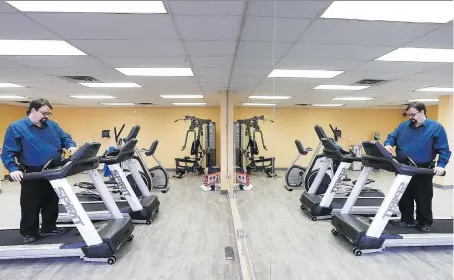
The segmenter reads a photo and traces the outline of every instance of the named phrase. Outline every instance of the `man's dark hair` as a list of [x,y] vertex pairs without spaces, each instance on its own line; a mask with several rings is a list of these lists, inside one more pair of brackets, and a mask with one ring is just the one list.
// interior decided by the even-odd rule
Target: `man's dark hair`
[[418,112],[422,112],[420,111],[424,110],[424,115],[428,114],[427,113],[427,110],[425,104],[421,102],[417,101],[415,101],[410,103],[409,103],[405,111],[407,111],[411,108],[415,108]]
[[32,100],[29,105],[29,107],[26,113],[27,115],[28,116],[31,112],[32,109],[38,110],[42,107],[44,106],[48,106],[50,109],[54,109],[53,108],[48,100],[44,99],[35,99],[37,100]]

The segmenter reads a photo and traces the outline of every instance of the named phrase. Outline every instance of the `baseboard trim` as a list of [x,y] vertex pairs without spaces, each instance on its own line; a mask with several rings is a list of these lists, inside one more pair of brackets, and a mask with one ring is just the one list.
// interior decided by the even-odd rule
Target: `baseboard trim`
[[454,185],[442,185],[435,183],[432,185],[436,188],[438,188],[444,190],[452,190],[454,189]]

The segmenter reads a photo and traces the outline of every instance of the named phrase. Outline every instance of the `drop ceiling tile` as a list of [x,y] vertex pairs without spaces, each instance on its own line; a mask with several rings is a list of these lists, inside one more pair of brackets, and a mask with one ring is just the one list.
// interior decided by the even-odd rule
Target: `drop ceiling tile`
[[241,17],[239,16],[193,16],[175,15],[175,21],[183,40],[216,40],[229,41],[236,40],[240,29]]
[[368,73],[371,72],[373,73],[378,72],[400,72],[407,75],[416,73],[432,69],[440,66],[440,63],[433,63],[411,62],[399,62],[377,61],[370,61],[350,70],[356,72]]
[[52,80],[55,78],[51,76],[39,71],[29,68],[24,67],[22,68],[0,68],[0,77],[3,81],[4,82],[13,82],[11,83],[19,82],[40,81],[44,80],[45,81]]
[[16,12],[20,12],[12,6],[7,3],[4,1],[0,1],[0,13],[5,13],[7,12],[11,13]]
[[242,33],[241,40],[248,41],[265,41],[292,42],[297,40],[301,34],[305,31],[306,27],[310,24],[311,20],[294,18],[277,18],[275,19],[271,17],[256,17],[248,16],[246,19],[244,28]]
[[300,42],[313,43],[342,44],[351,45],[386,46],[398,47],[408,42],[437,28],[439,24],[406,23],[400,22],[366,21],[361,21],[334,19],[319,19],[314,21],[301,38]]
[[96,59],[92,57],[88,56],[9,56],[8,59],[12,61],[28,67],[37,68],[64,67],[68,68],[75,67],[88,67],[86,68],[95,67],[101,67],[104,65]]
[[356,67],[365,63],[364,61],[352,60],[321,59],[313,58],[306,57],[308,58],[282,58],[276,63],[275,68],[278,69],[292,69],[327,70],[346,70],[353,69]]
[[189,56],[206,56],[204,57],[213,56],[220,56],[233,57],[236,45],[236,41],[185,41],[184,43]]
[[241,16],[244,8],[244,1],[169,1],[167,3],[171,10],[172,14],[177,15],[186,15],[205,16],[209,15],[232,16]]
[[154,15],[138,14],[113,14],[91,13],[28,13],[26,14],[35,20],[45,27],[66,39],[82,39],[105,40],[109,39],[150,40],[172,40],[179,39],[178,34],[170,16],[165,14]]
[[26,40],[61,39],[54,34],[50,32],[23,14],[19,13],[2,13],[0,17],[0,39],[5,40]]
[[6,58],[6,55],[5,58],[1,58],[0,56],[0,68],[20,68],[25,66],[16,63]]
[[266,42],[244,41],[240,41],[238,47],[237,56],[254,57],[280,57],[284,55],[288,51],[293,44],[290,42]]
[[181,42],[176,40],[168,41],[144,40],[136,41],[138,40],[72,40],[72,44],[86,53],[99,58],[106,57],[150,57],[162,56],[160,57],[169,56],[185,56],[186,53]]
[[441,27],[434,30],[420,37],[416,38],[416,39],[405,44],[405,47],[431,48],[440,48],[453,49],[453,21],[445,24]]
[[219,68],[217,67],[224,68],[231,68],[232,63],[233,61],[233,57],[211,57],[195,56],[191,56],[190,59],[195,68]]
[[179,68],[180,67],[191,67],[189,60],[187,56],[172,57],[157,57],[159,56],[154,57],[150,56],[151,57],[104,57],[98,58],[105,64],[115,68],[124,67],[156,67],[160,68],[173,67]]
[[347,60],[366,61],[375,59],[395,49],[394,47],[378,46],[370,46],[348,45],[317,44],[309,43],[296,43],[284,58],[293,59],[300,58],[307,59],[326,59]]
[[99,67],[95,68],[85,67],[70,68],[56,67],[50,68],[40,68],[40,71],[59,77],[62,76],[91,76],[103,82],[115,82],[125,81],[129,78],[118,71],[112,68],[106,67]]
[[284,18],[288,17],[313,19],[329,5],[332,1],[250,1],[248,6],[247,15],[252,16],[280,17]]

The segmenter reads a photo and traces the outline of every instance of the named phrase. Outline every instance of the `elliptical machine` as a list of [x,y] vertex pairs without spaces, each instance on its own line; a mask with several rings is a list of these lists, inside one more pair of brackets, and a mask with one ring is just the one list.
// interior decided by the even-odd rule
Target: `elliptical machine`
[[[236,165],[242,172],[245,166],[247,175],[251,172],[264,172],[269,177],[275,177],[275,157],[270,157],[266,158],[262,156],[256,157],[260,154],[256,140],[256,133],[259,133],[263,147],[267,152],[267,148],[264,142],[263,134],[258,123],[260,121],[268,121],[275,122],[272,120],[266,120],[262,114],[261,116],[257,116],[247,119],[240,119],[235,122],[235,141]],[[247,137],[247,143],[246,148],[243,149],[244,143],[244,136]]]
[[[181,151],[185,150],[187,144],[189,132],[193,134],[193,139],[190,151],[190,156],[186,156],[183,158],[175,158],[176,174],[172,176],[179,179],[181,179],[185,173],[196,173],[199,175],[205,174],[204,159],[206,162],[205,164],[207,168],[215,166],[216,162],[216,148],[215,133],[216,127],[215,122],[213,122],[209,119],[203,119],[187,115],[182,119],[178,119],[174,122],[183,121],[190,121],[190,125],[186,133],[184,144],[182,147]],[[204,147],[202,144],[204,139]]]

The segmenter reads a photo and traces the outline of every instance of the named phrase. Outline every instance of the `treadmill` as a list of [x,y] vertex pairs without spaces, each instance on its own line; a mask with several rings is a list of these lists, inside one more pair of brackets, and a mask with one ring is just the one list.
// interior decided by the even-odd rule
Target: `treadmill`
[[[99,164],[99,159],[96,155],[101,145],[98,141],[85,144],[69,158],[64,165],[54,168],[44,168],[42,172],[24,173],[22,180],[41,179],[48,179],[64,206],[71,215],[73,225],[67,227],[68,231],[62,235],[42,237],[35,242],[25,243],[18,229],[0,229],[0,259],[48,258],[53,257],[78,257],[82,260],[88,261],[105,262],[113,264],[117,261],[115,254],[124,242],[133,240],[133,233],[134,226],[129,217],[125,218],[120,214],[119,210],[112,207],[113,199],[106,201],[114,219],[95,224],[90,220],[76,196],[66,177],[86,171],[95,170]],[[107,189],[105,184],[96,187]]]
[[[324,148],[323,153],[327,159],[323,162],[317,175],[308,192],[304,191],[300,197],[301,209],[306,210],[310,213],[310,217],[312,221],[331,218],[333,214],[340,212],[347,200],[349,196],[335,196],[343,184],[343,179],[347,174],[349,168],[352,163],[362,159],[352,153],[344,150],[330,138],[322,138],[321,142]],[[362,189],[361,195],[351,209],[352,214],[367,215],[375,215],[379,208],[385,196],[383,192],[375,189],[369,189],[365,193]],[[335,174],[330,183],[323,197],[316,193],[317,189],[332,161],[336,161],[340,162]],[[364,180],[365,183],[371,170],[369,169],[366,177]],[[358,180],[364,179],[360,176]]]
[[[371,141],[366,141],[362,143],[367,154],[362,157],[362,162],[365,167],[361,174],[362,180],[358,180],[350,197],[340,213],[335,214],[331,222],[334,228],[331,232],[335,235],[343,235],[354,247],[353,252],[356,256],[360,256],[364,253],[381,252],[387,247],[432,246],[453,246],[453,217],[448,218],[434,219],[430,232],[424,232],[412,227],[401,227],[390,224],[389,221],[394,210],[397,206],[413,175],[419,174],[434,175],[433,170],[426,168],[418,168],[410,158],[409,161],[413,166],[402,164],[397,161],[379,142]],[[397,175],[382,204],[379,210],[373,219],[354,215],[350,212],[351,208],[364,185],[364,179],[372,168],[377,168],[392,172]]]
[[[130,138],[120,149],[109,153],[105,152],[100,158],[100,162],[108,165],[113,177],[116,181],[117,185],[125,200],[116,200],[115,203],[123,215],[131,217],[134,223],[145,223],[149,226],[159,210],[160,202],[157,196],[151,194],[143,180],[136,166],[132,163],[136,145],[138,141],[134,138]],[[111,214],[103,201],[80,201],[91,220],[96,221],[107,220],[111,218]],[[127,179],[120,164],[124,162],[137,183],[143,195],[138,198]],[[63,223],[71,222],[71,216],[66,210],[63,205],[59,205],[59,216],[56,222]],[[97,170],[91,170],[88,173],[94,185],[104,183]],[[112,196],[106,187],[103,194],[100,193],[101,197]]]

